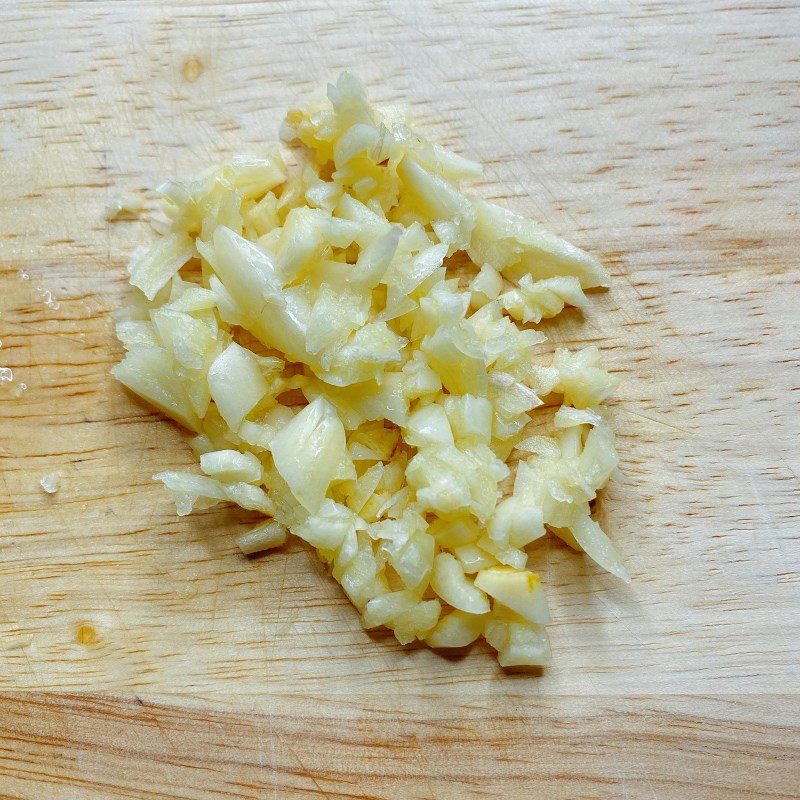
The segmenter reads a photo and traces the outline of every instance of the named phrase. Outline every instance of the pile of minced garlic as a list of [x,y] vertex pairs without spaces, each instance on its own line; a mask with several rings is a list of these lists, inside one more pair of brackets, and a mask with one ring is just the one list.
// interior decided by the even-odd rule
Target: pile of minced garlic
[[[534,326],[568,306],[586,305],[584,290],[607,285],[610,277],[596,258],[511,212],[462,191],[459,182],[480,177],[481,166],[425,140],[411,128],[406,108],[372,108],[359,81],[345,72],[318,103],[287,113],[281,137],[298,145],[305,164],[290,173],[277,149],[234,157],[185,183],[167,182],[159,190],[170,224],[156,244],[135,252],[128,268],[137,298],[117,315],[117,334],[128,354],[112,371],[119,381],[195,434],[190,442],[200,461],[200,472],[165,471],[156,476],[173,492],[179,515],[227,501],[264,514],[265,522],[239,538],[244,553],[283,545],[289,532],[312,545],[359,612],[366,628],[389,627],[402,644],[419,638],[434,648],[464,647],[483,635],[504,666],[545,664],[550,652],[544,626],[551,620],[539,576],[528,569],[526,547],[550,532],[627,581],[621,560],[590,512],[590,504],[618,464],[608,414],[603,405],[616,383],[600,366],[598,349],[558,350],[549,365],[534,359],[545,336]],[[531,413],[544,399],[558,410],[530,434]]]

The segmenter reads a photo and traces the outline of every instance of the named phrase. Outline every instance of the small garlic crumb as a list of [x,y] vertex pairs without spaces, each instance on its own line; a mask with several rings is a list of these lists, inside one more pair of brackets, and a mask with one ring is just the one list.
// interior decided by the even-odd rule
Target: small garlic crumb
[[273,520],[271,520],[256,527],[238,536],[236,542],[241,551],[248,555],[281,546],[287,541],[288,532],[286,528]]
[[484,264],[481,268],[479,274],[475,277],[470,285],[471,294],[471,303],[475,308],[480,308],[498,297],[503,288],[503,280],[501,275],[494,267],[489,264]]
[[40,485],[45,492],[49,494],[53,494],[57,492],[59,487],[60,475],[58,472],[52,472],[43,476],[40,480]]
[[140,196],[129,194],[116,194],[107,203],[105,216],[108,221],[113,221],[122,218],[133,218],[137,217],[144,207],[144,202]]
[[13,381],[13,372],[11,368],[5,367],[0,367],[0,383]]

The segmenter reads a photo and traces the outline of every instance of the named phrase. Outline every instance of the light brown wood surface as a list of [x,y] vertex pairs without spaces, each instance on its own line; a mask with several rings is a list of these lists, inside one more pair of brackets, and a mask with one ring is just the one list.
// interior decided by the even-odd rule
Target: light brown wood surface
[[[0,797],[30,800],[145,798],[596,798],[755,798],[800,796],[798,457],[798,143],[800,139],[800,7],[793,3],[381,2],[71,2],[28,0],[0,6],[0,366],[12,368],[15,380],[0,387],[0,690]],[[366,632],[335,584],[301,545],[255,560],[239,556],[232,539],[249,520],[229,509],[179,519],[152,472],[193,461],[181,432],[123,392],[107,373],[119,356],[109,314],[125,294],[125,261],[133,248],[154,236],[145,222],[106,223],[103,206],[118,189],[144,190],[262,141],[273,141],[284,110],[345,66],[363,75],[376,101],[409,101],[423,130],[487,166],[478,191],[534,218],[601,256],[615,276],[612,290],[549,330],[554,342],[596,342],[624,381],[615,404],[622,467],[600,503],[602,521],[625,555],[634,581],[626,588],[551,539],[532,552],[552,600],[554,665],[540,675],[503,673],[486,647],[454,660]],[[46,497],[38,479],[52,470],[62,472],[60,492]]]

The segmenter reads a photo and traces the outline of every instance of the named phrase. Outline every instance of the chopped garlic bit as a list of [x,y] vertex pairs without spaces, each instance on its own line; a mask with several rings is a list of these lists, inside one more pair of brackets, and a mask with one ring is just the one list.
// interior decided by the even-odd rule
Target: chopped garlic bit
[[[420,638],[435,648],[464,647],[483,635],[503,666],[544,664],[550,653],[544,628],[551,620],[539,575],[527,569],[527,547],[551,532],[610,572],[628,580],[620,558],[590,512],[590,504],[617,466],[614,439],[604,402],[616,387],[593,346],[577,352],[559,349],[549,366],[531,358],[546,337],[533,326],[570,306],[585,307],[589,289],[608,285],[609,275],[596,258],[504,208],[472,196],[459,183],[480,176],[480,166],[414,134],[406,111],[371,107],[360,82],[347,72],[328,88],[327,98],[288,113],[280,137],[305,147],[301,168],[288,170],[277,148],[234,157],[186,182],[169,181],[161,187],[160,240],[134,253],[129,265],[131,283],[140,290],[131,306],[115,317],[126,358],[112,370],[118,380],[189,430],[202,473],[167,471],[156,476],[173,493],[179,515],[229,501],[270,518],[236,540],[245,554],[280,546],[290,532],[313,546],[369,627],[388,626],[401,644]],[[545,394],[560,396],[562,404],[546,429],[525,433]],[[462,283],[453,263],[467,265],[472,274]]]
[[274,521],[268,521],[238,536],[235,543],[243,553],[249,555],[282,546],[287,541],[288,532],[285,527]]
[[53,494],[57,492],[59,488],[61,474],[58,472],[50,472],[40,478],[40,485],[45,492],[49,494]]
[[113,221],[124,218],[133,218],[137,217],[144,207],[144,202],[141,196],[127,193],[121,193],[113,196],[106,205],[105,212],[105,216],[108,221]]

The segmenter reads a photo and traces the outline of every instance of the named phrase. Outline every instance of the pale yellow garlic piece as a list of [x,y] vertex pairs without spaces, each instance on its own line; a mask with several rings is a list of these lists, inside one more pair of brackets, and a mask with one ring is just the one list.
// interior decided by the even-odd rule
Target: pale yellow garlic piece
[[358,610],[363,610],[369,601],[378,596],[388,593],[388,585],[379,563],[374,556],[368,541],[361,541],[358,551],[343,570],[339,579],[344,590]]
[[487,535],[479,538],[476,544],[481,549],[493,556],[497,561],[504,565],[517,569],[524,569],[527,563],[528,557],[525,551],[518,548],[510,544],[499,544],[493,540]]
[[498,566],[479,571],[475,579],[475,586],[497,601],[532,622],[544,625],[550,622],[550,616],[540,579],[537,574],[502,566]]
[[533,666],[547,665],[550,659],[550,648],[544,626],[531,622],[500,604],[496,605],[485,619],[484,636],[489,644],[498,651],[498,661],[502,667]]
[[484,264],[481,268],[478,275],[474,278],[470,284],[471,298],[471,306],[479,308],[498,298],[503,288],[503,279],[499,272],[489,264]]
[[510,279],[519,280],[524,274],[531,274],[536,280],[561,275],[575,275],[584,289],[609,285],[610,277],[598,259],[546,230],[536,223],[492,203],[473,198],[472,206],[475,222],[474,231],[467,251],[475,263],[490,263]]
[[211,364],[208,374],[208,383],[211,395],[220,413],[230,428],[236,430],[244,418],[267,393],[269,387],[262,373],[255,355],[250,351],[232,342]]
[[428,635],[425,640],[428,645],[435,648],[452,648],[465,647],[477,639],[483,631],[486,619],[485,615],[469,613],[456,609],[440,619],[437,625]]
[[278,150],[274,148],[270,153],[264,155],[244,154],[234,156],[223,168],[223,174],[241,197],[249,199],[262,197],[286,180],[287,175],[285,166]]
[[331,481],[340,476],[342,465],[346,465],[345,472],[352,472],[351,478],[356,476],[346,449],[345,432],[333,406],[321,397],[308,405],[287,424],[270,442],[270,449],[277,469],[292,491],[298,502],[312,514],[318,510],[324,498]]
[[246,532],[236,537],[236,544],[244,554],[249,555],[280,547],[287,541],[288,533],[287,528],[272,520],[257,526]]
[[461,246],[468,245],[475,222],[475,214],[468,198],[464,195],[448,180],[425,169],[412,157],[407,155],[399,164],[397,170],[398,174],[417,207],[431,220],[453,220],[455,229],[454,242]]
[[533,504],[525,501],[519,496],[514,495],[505,499],[498,504],[488,524],[488,533],[492,541],[501,546],[513,545],[518,548],[524,547],[533,541],[545,535],[542,513],[540,509]]
[[429,530],[441,547],[453,550],[458,547],[476,542],[481,536],[481,529],[471,516],[460,516],[455,518],[435,519],[431,524]]
[[350,487],[346,490],[347,498],[347,505],[354,513],[359,514],[375,492],[383,476],[384,467],[382,463],[378,462],[370,467],[359,477],[355,480],[350,482]]
[[223,482],[228,483],[242,482],[249,483],[255,483],[261,481],[262,471],[261,463],[253,454],[234,450],[211,451],[200,456],[200,462],[201,470],[207,475]]
[[172,493],[175,500],[178,516],[188,515],[192,510],[209,508],[217,503],[228,499],[225,490],[224,484],[214,479],[188,472],[174,471],[169,470],[153,475],[153,479],[162,481],[167,489]]
[[136,252],[128,264],[128,269],[131,284],[139,288],[150,301],[154,300],[157,293],[185,263],[195,256],[195,250],[191,238],[183,232],[174,232],[168,234],[149,248],[144,248]]
[[440,598],[455,608],[471,614],[486,614],[490,609],[486,595],[467,578],[462,567],[454,557],[447,553],[440,553],[435,557],[433,572],[431,576],[431,586]]
[[458,395],[470,394],[478,396],[486,396],[488,389],[488,382],[485,357],[470,326],[463,321],[456,325],[438,328],[434,333],[424,339],[421,347],[431,367],[438,375],[448,392]]
[[464,544],[453,548],[453,552],[460,563],[465,574],[474,574],[484,569],[494,566],[499,562],[490,554],[475,544]]
[[367,603],[363,613],[364,628],[371,628],[386,625],[403,613],[409,611],[417,605],[420,599],[418,594],[409,590],[402,590],[374,597]]
[[135,347],[129,351],[122,362],[112,368],[111,373],[124,385],[149,402],[154,406],[189,429],[197,432],[200,428],[200,423],[186,390],[180,379],[175,373],[172,361],[162,347]]
[[111,197],[106,205],[105,212],[105,218],[109,221],[114,221],[123,218],[136,218],[144,208],[144,201],[142,197],[136,194],[128,193],[118,193]]
[[598,365],[600,360],[598,348],[591,346],[572,354],[564,349],[557,349],[553,364],[558,370],[558,379],[553,390],[564,395],[564,403],[579,408],[586,408],[595,406],[610,396],[618,385],[618,381]]
[[420,601],[412,608],[396,617],[392,623],[395,636],[401,644],[407,644],[416,639],[423,639],[436,627],[441,611],[441,605],[438,600],[432,599]]
[[626,583],[630,583],[630,576],[623,563],[621,558],[608,537],[602,530],[597,522],[590,517],[587,508],[586,513],[576,513],[568,528],[578,546],[584,551],[599,565],[604,569],[618,577]]
[[523,275],[517,287],[506,292],[500,298],[504,308],[512,317],[525,323],[531,322],[538,323],[544,318],[551,318],[560,313],[566,305],[582,308],[588,301],[581,288],[580,282],[577,277],[571,275],[559,276],[536,281],[529,275]]
[[276,512],[275,504],[261,487],[241,481],[239,482],[223,484],[226,499],[248,510],[257,511],[272,517]]
[[303,522],[293,525],[291,529],[292,533],[315,547],[330,550],[335,550],[341,547],[349,535],[355,535],[356,527],[356,518],[354,513],[347,507],[326,498],[321,504],[316,513],[308,516]]

